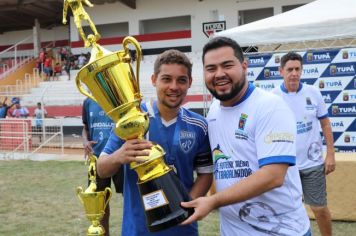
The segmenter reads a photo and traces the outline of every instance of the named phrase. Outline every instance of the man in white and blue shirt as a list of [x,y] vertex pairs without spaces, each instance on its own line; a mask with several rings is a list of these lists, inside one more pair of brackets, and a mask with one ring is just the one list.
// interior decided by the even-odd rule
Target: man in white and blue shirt
[[[306,84],[302,84],[300,80],[302,72],[302,57],[297,53],[293,52],[289,52],[281,58],[280,72],[283,77],[284,81],[280,87],[273,90],[273,92],[283,98],[293,112],[296,120],[297,136],[296,141],[297,165],[299,169],[303,188],[304,202],[310,206],[314,214],[322,236],[327,236],[332,235],[332,229],[331,216],[327,206],[326,189],[326,180],[325,176],[335,170],[335,157],[332,132],[327,110],[325,103],[320,92],[316,87]],[[327,149],[326,157],[324,162],[322,148],[322,142],[320,134],[320,126],[325,138]]]
[[302,193],[301,184],[296,163],[295,139],[296,135],[295,121],[292,113],[282,99],[277,96],[255,87],[247,81],[247,63],[244,59],[241,47],[234,40],[224,37],[217,37],[212,39],[204,46],[203,53],[204,74],[206,86],[217,100],[211,105],[207,119],[209,130],[209,136],[214,162],[214,176],[216,181],[217,193],[211,196],[199,198],[190,202],[182,203],[183,207],[194,207],[195,213],[187,220],[183,224],[204,218],[212,209],[219,208],[220,216],[220,231],[223,236],[237,235],[250,236],[282,235],[289,236],[311,236],[309,220],[302,202]]

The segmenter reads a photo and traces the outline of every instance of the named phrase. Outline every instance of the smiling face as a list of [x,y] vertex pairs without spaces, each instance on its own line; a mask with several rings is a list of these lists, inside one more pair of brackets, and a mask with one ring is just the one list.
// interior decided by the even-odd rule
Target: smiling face
[[234,51],[231,47],[227,46],[223,46],[207,51],[204,57],[204,72],[205,82],[208,89],[213,95],[215,97],[221,101],[222,105],[227,106],[231,106],[237,102],[243,95],[247,88],[248,84],[246,78],[247,65],[246,61],[240,62],[236,56],[235,57]]
[[288,60],[283,67],[280,68],[280,73],[284,80],[284,83],[286,88],[288,92],[294,92],[298,91],[300,80],[302,73],[302,65],[300,61],[298,60]]
[[174,64],[161,64],[158,74],[154,74],[151,78],[153,86],[156,87],[158,103],[158,106],[166,110],[171,110],[178,111],[186,96],[188,90],[191,85],[192,81],[188,74],[188,69],[184,65],[180,64],[172,63]]

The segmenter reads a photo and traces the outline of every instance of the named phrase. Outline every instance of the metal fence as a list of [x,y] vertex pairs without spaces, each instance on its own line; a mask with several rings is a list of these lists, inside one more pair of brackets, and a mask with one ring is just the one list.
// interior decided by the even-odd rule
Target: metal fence
[[0,159],[28,159],[33,157],[47,159],[54,155],[63,154],[64,150],[63,137],[63,127],[61,119],[0,119]]

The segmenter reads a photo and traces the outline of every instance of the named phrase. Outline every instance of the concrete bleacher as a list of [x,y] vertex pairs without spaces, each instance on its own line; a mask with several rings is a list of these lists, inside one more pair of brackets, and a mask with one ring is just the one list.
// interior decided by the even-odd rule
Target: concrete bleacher
[[[78,90],[75,83],[76,76],[79,70],[72,70],[69,76],[60,76],[58,81],[45,81],[40,83],[38,87],[32,88],[30,93],[22,96],[22,105],[28,107],[30,111],[34,110],[38,102],[43,102],[47,111],[51,117],[76,117],[81,116],[81,107],[85,97]],[[205,89],[203,75],[203,70],[200,53],[187,53],[193,64],[192,77],[193,75],[193,82],[191,87],[188,92],[188,95],[184,104],[185,107],[201,109],[204,105],[204,94],[207,93]],[[154,62],[157,56],[155,55],[148,56],[145,56],[141,63],[140,70],[140,89],[143,96],[143,100],[152,100],[156,99],[156,90],[151,83],[151,76],[153,72]],[[132,66],[135,72],[135,65]]]
[[40,83],[38,87],[32,88],[30,94],[23,95],[22,100],[22,104],[25,106],[36,106],[37,102],[42,102],[48,106],[76,106],[81,105],[85,97],[80,93],[76,87],[74,80],[68,80],[68,76],[61,76],[58,81],[45,81]]

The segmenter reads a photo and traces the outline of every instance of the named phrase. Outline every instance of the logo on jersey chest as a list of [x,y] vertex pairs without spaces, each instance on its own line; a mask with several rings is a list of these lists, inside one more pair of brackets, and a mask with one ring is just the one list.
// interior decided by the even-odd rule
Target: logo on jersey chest
[[315,105],[311,103],[313,102],[311,100],[310,97],[306,97],[306,110],[314,110],[315,109]]
[[238,129],[235,130],[235,138],[240,139],[247,140],[248,138],[248,136],[246,132],[244,131],[247,120],[248,115],[243,113],[240,116],[238,125]]
[[182,130],[180,133],[179,138],[180,146],[182,151],[186,153],[188,153],[193,147],[195,143],[196,137],[196,136],[195,132],[190,132]]

